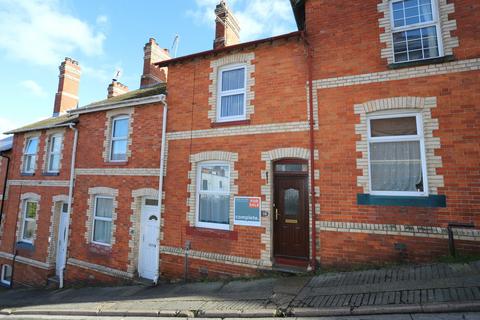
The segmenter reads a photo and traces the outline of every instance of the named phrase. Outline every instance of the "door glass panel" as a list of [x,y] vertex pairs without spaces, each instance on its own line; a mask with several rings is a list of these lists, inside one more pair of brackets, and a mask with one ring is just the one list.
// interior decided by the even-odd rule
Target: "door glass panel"
[[145,201],[145,205],[150,206],[158,206],[158,200],[152,199],[146,199]]
[[309,169],[308,168],[307,164],[276,164],[275,169],[278,172],[305,172]]
[[297,216],[299,209],[299,190],[291,188],[284,191],[284,206],[285,216]]

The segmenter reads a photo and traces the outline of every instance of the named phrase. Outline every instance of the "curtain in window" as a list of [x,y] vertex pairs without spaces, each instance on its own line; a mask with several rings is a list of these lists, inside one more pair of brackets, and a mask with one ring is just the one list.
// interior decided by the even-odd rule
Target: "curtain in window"
[[96,220],[95,223],[95,227],[93,240],[97,242],[100,242],[110,244],[111,240],[111,221]]
[[239,69],[231,70],[222,72],[222,91],[228,91],[232,90],[243,89],[245,84],[245,71],[244,67]]
[[113,205],[113,200],[109,198],[97,198],[96,209],[96,217],[101,217],[110,218],[112,217]]
[[244,105],[244,94],[238,94],[234,95],[226,96],[221,97],[221,117],[227,117],[243,115]]
[[420,143],[417,141],[406,141],[404,142],[379,142],[370,144],[371,177],[372,191],[423,191],[422,172],[420,150]]
[[202,222],[216,223],[229,224],[229,217],[230,195],[201,194],[199,204],[199,221]]

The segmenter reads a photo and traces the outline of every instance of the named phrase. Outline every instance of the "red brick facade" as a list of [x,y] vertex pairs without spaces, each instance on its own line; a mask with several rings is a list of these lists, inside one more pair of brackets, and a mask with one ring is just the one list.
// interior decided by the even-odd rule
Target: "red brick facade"
[[[380,39],[386,31],[380,24],[384,0],[352,1],[305,1],[305,31],[265,41],[223,48],[195,56],[163,61],[156,67],[168,72],[168,111],[165,164],[160,230],[158,245],[160,277],[183,279],[187,254],[188,278],[244,276],[271,269],[278,264],[274,250],[273,163],[284,158],[294,158],[310,162],[309,119],[314,116],[314,172],[307,172],[314,182],[315,196],[308,201],[309,259],[315,256],[318,266],[349,266],[403,261],[426,262],[448,254],[446,226],[450,223],[474,224],[474,230],[455,230],[457,250],[464,253],[480,253],[480,104],[480,26],[480,5],[470,0],[440,1],[443,10],[454,10],[444,18],[456,22],[456,28],[444,40],[445,47],[451,46],[452,56],[428,65],[423,62],[395,67],[382,55],[387,46]],[[67,283],[86,282],[122,283],[138,277],[139,207],[144,198],[158,198],[160,158],[164,104],[158,100],[150,103],[109,103],[102,108],[80,109],[76,128],[79,132],[67,262],[65,277]],[[364,136],[366,114],[397,109],[423,113],[429,197],[446,199],[446,205],[420,205],[414,200],[410,205],[363,203],[360,199],[369,194],[363,147],[367,145]],[[25,137],[23,133],[15,134],[9,178],[10,182],[0,243],[0,264],[12,264],[22,194],[33,193],[40,196],[36,238],[33,246],[18,249],[13,281],[44,286],[47,278],[55,273],[55,260],[50,260],[53,196],[67,195],[74,130],[65,127],[62,167],[58,176],[42,176],[46,130],[27,132],[41,135],[35,176],[20,175]],[[261,227],[235,225],[231,220],[227,231],[199,227],[196,221],[196,169],[201,161],[228,161],[231,169],[231,196],[261,196]],[[218,68],[235,63],[247,65],[247,117],[240,122],[216,123]],[[106,194],[113,198],[115,215],[113,219],[112,245],[106,246],[91,243],[92,204],[95,194]],[[126,162],[109,161],[111,120],[118,115],[128,115],[130,121]],[[309,75],[312,79],[313,114],[309,114]],[[312,53],[311,69],[308,63],[309,47]],[[47,181],[48,186],[27,181]],[[312,252],[312,240],[316,245],[316,252]]]

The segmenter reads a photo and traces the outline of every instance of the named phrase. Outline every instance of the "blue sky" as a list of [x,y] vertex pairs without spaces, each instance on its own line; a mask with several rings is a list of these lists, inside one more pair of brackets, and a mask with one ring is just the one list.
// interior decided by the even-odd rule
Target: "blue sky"
[[[214,24],[213,10],[218,0],[144,0],[140,1],[118,0],[0,0],[0,133],[50,116],[58,83],[58,65],[67,56],[78,60],[83,70],[80,87],[80,106],[106,97],[106,89],[115,71],[120,68],[123,72],[120,81],[133,89],[138,88],[143,65],[143,45],[153,36],[161,46],[170,49],[176,34],[180,36],[177,56],[211,49],[213,40]],[[241,25],[241,41],[247,41],[295,31],[296,27],[288,0],[228,0],[228,4],[234,11]]]

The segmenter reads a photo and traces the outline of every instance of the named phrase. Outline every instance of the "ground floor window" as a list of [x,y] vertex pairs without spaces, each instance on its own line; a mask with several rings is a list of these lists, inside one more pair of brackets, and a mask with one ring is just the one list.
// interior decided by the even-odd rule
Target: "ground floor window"
[[230,194],[230,168],[229,164],[221,162],[207,162],[199,164],[197,178],[198,183],[197,188],[197,226],[202,227],[229,230]]
[[0,282],[5,285],[10,285],[11,283],[12,274],[12,270],[11,266],[7,265],[2,265],[1,269],[1,273]]
[[23,220],[22,235],[21,239],[23,242],[32,243],[35,237],[36,225],[36,219],[38,204],[36,201],[28,200],[24,202]]
[[98,244],[107,245],[111,245],[112,227],[113,202],[113,198],[109,197],[97,196],[95,199],[94,217],[93,228],[93,242]]

